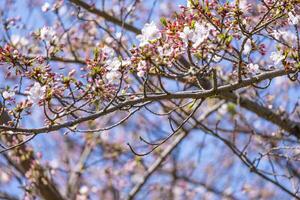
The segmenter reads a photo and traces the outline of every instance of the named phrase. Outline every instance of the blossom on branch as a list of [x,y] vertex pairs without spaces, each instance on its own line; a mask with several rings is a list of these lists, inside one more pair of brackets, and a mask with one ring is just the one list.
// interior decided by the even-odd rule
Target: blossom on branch
[[137,36],[136,38],[140,41],[140,45],[141,47],[146,45],[150,42],[155,40],[161,38],[161,34],[159,29],[157,27],[153,21],[150,23],[146,23],[143,29],[142,30],[142,34],[138,35]]
[[284,56],[282,51],[275,51],[277,52],[272,52],[270,58],[274,63],[276,65],[280,63],[285,57],[286,56]]
[[290,24],[293,25],[297,25],[299,23],[300,19],[300,15],[295,15],[291,12],[289,12],[288,15],[288,19]]
[[55,41],[57,38],[56,32],[53,28],[48,26],[44,26],[44,27],[40,29],[40,38],[43,40],[51,42],[51,41]]
[[37,103],[42,99],[44,98],[46,90],[46,86],[41,86],[40,83],[36,82],[35,83],[30,89],[27,93],[28,95],[28,100],[33,103]]
[[207,24],[206,25],[198,22],[196,22],[194,26],[194,29],[192,29],[188,26],[185,26],[182,32],[179,33],[180,38],[182,39],[186,47],[187,45],[188,47],[188,41],[191,41],[192,43],[192,47],[195,48],[196,48],[202,43],[209,37],[210,31],[214,29],[211,25]]
[[15,92],[13,91],[4,91],[2,94],[4,99],[11,99],[15,96]]
[[50,7],[50,4],[47,2],[46,2],[42,5],[41,9],[44,13],[45,12],[49,11]]

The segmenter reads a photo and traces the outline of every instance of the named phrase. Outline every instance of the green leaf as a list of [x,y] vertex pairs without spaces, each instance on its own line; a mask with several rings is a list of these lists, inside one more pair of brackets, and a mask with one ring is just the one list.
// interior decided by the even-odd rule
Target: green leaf
[[161,17],[163,18],[160,18],[160,23],[161,21],[162,25],[166,27],[167,25],[167,21],[165,17]]

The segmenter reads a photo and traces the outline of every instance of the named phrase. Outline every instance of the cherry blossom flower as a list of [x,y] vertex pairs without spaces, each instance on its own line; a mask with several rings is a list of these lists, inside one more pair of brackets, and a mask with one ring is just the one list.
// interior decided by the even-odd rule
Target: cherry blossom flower
[[196,21],[194,30],[189,27],[184,27],[183,32],[179,33],[179,36],[183,41],[186,47],[188,45],[188,41],[191,41],[193,44],[193,48],[197,48],[200,44],[206,40],[209,36],[210,31],[213,30],[213,27],[208,25],[201,24],[197,22]]
[[50,7],[50,4],[47,2],[46,2],[42,5],[41,9],[44,13],[45,12],[49,11]]
[[56,33],[55,31],[52,27],[44,26],[44,27],[40,29],[40,37],[42,40],[51,41],[55,41],[53,40],[57,39]]
[[46,90],[46,86],[42,86],[37,82],[35,82],[35,83],[30,89],[27,93],[28,95],[28,100],[32,102],[33,103],[37,103],[44,97]]
[[300,20],[300,16],[299,15],[295,15],[291,12],[289,12],[288,15],[288,19],[291,25],[297,25],[298,24]]
[[259,66],[260,65],[251,63],[247,65],[247,68],[250,73],[254,74],[258,72],[259,70]]
[[106,75],[106,78],[110,84],[111,83],[116,84],[121,78],[122,75],[120,71],[119,70],[122,64],[122,63],[119,58],[115,57],[116,58],[112,58],[106,61],[108,72]]
[[194,32],[191,28],[190,30],[190,27],[186,26],[187,27],[184,27],[183,31],[179,33],[179,36],[183,41],[186,47],[188,44],[188,40],[191,40],[194,36]]
[[5,173],[4,171],[0,171],[0,182],[4,183],[8,183],[10,180],[10,178],[9,174]]
[[106,63],[107,65],[107,69],[111,71],[116,71],[120,69],[122,63],[121,62],[119,58],[115,57],[115,58],[107,60]]
[[[212,58],[214,62],[220,62],[222,59],[222,57],[218,55],[214,55],[213,58]],[[211,56],[210,55],[210,57],[211,57]]]
[[288,31],[280,30],[275,30],[270,34],[277,40],[283,40],[288,44],[290,44],[293,48],[296,44],[296,42],[294,42],[298,39],[297,38],[296,34],[289,30]]
[[270,58],[274,63],[276,65],[280,63],[285,57],[286,56],[284,56],[282,51],[275,51],[277,52],[272,52]]
[[161,38],[161,34],[159,29],[157,27],[153,21],[150,23],[146,23],[143,29],[142,30],[142,34],[138,35],[137,38],[140,42],[140,45],[141,47],[147,45],[145,44],[149,44],[149,41],[152,41]]
[[247,0],[240,0],[239,5],[239,7],[242,11],[247,10],[248,6],[248,4]]
[[85,185],[84,185],[80,187],[79,192],[81,194],[87,194],[89,190],[89,188]]
[[105,75],[107,76],[105,76],[109,83],[115,84],[118,83],[121,78],[122,75],[121,72],[117,71],[110,71]]
[[172,54],[174,50],[172,46],[168,44],[164,44],[163,46],[159,46],[157,49],[157,50],[160,55],[160,56],[164,56],[168,57],[172,55],[170,54]]
[[252,48],[251,40],[249,39],[248,38],[244,46],[243,54],[246,55],[247,55],[251,52]]
[[280,30],[272,30],[274,31],[270,34],[276,39],[279,40],[282,36],[282,31]]
[[218,109],[218,113],[222,116],[228,113],[228,105],[226,104],[222,104],[222,106]]
[[12,35],[11,38],[11,43],[15,46],[19,45],[23,46],[27,46],[29,43],[29,42],[26,38],[19,35]]
[[138,73],[136,74],[140,77],[143,77],[145,75],[147,67],[147,65],[146,61],[143,60],[139,62],[138,65],[137,69]]
[[195,24],[195,36],[193,36],[197,38],[194,38],[195,42],[196,43],[192,46],[195,48],[200,45],[203,41],[207,39],[209,36],[210,31],[214,29],[210,24],[209,24],[205,26],[204,24],[196,23]]
[[3,94],[2,93],[4,99],[11,99],[15,96],[15,92],[13,91],[4,91]]
[[114,57],[115,53],[114,49],[111,48],[107,46],[103,46],[105,47],[101,49],[104,54],[109,58],[110,58]]

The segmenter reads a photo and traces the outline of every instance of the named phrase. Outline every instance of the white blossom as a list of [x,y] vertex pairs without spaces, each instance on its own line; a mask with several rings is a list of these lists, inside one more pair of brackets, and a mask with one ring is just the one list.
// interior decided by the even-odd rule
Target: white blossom
[[274,30],[271,34],[275,39],[279,40],[283,39],[284,41],[292,46],[296,45],[295,44],[295,40],[296,42],[297,38],[296,34],[291,31],[278,30]]
[[161,34],[159,30],[153,21],[150,23],[146,23],[143,29],[142,30],[142,34],[138,35],[137,38],[140,42],[140,46],[146,46],[144,45],[149,44],[149,41],[154,41],[152,40],[159,39],[161,36]]
[[172,52],[173,54],[174,48],[172,47],[168,44],[164,44],[163,46],[159,46],[157,49],[158,52],[160,56],[167,56],[167,57],[171,56]]
[[239,7],[242,11],[247,10],[248,6],[248,4],[247,0],[240,0],[239,5]]
[[19,35],[12,35],[11,38],[11,43],[15,46],[17,45],[26,46],[30,43],[29,42],[26,38]]
[[297,25],[298,24],[300,20],[300,16],[299,15],[295,15],[291,12],[289,12],[288,15],[288,19],[291,25]]
[[114,58],[115,53],[114,49],[110,47],[106,46],[105,45],[102,49],[102,51],[105,55],[106,53],[106,55],[110,60],[113,56]]
[[188,27],[186,26],[185,26],[182,32],[179,33],[179,36],[183,41],[186,47],[188,44],[188,40],[192,40],[194,36],[194,31]]
[[193,48],[196,48],[209,37],[209,34],[213,27],[208,25],[198,23],[198,22],[195,23],[195,27],[196,28],[192,29],[189,27],[184,27],[183,32],[179,33],[179,37],[182,39],[186,46],[188,45],[188,41],[191,41],[193,44]]
[[0,182],[3,183],[8,183],[10,180],[10,178],[9,174],[5,173],[7,172],[1,171],[0,172]]
[[54,159],[49,162],[49,166],[53,169],[57,169],[60,165],[59,166],[59,161],[56,159]]
[[14,97],[15,96],[15,92],[13,91],[4,91],[3,94],[2,93],[4,99],[10,99]]
[[30,89],[27,94],[28,94],[28,100],[32,102],[33,103],[38,103],[43,97],[44,99],[44,97],[46,90],[46,86],[42,86],[37,82],[35,82],[35,83]]
[[222,58],[222,57],[218,55],[214,55],[213,60],[215,62],[220,62]]
[[259,70],[259,66],[260,65],[251,63],[247,65],[247,68],[250,73],[257,73]]
[[283,31],[279,30],[272,30],[274,31],[270,34],[276,39],[279,40],[283,35]]
[[195,26],[195,31],[196,35],[195,36],[193,36],[197,38],[194,38],[195,42],[195,44],[193,46],[194,48],[201,44],[204,40],[206,40],[209,36],[210,31],[214,29],[213,28],[211,25],[206,25],[206,26],[202,24],[196,23]]
[[115,58],[110,59],[106,61],[107,67],[108,70],[112,71],[116,71],[120,69],[122,63],[121,62],[119,58],[115,57]]
[[252,48],[251,40],[249,39],[248,38],[244,46],[243,54],[246,55],[247,55],[251,52]]
[[89,189],[86,185],[84,185],[80,187],[79,192],[80,194],[85,195],[88,193]]
[[145,75],[147,67],[147,65],[146,61],[143,60],[138,63],[137,72],[138,70],[137,74],[139,77],[143,77]]
[[50,4],[47,2],[46,2],[42,5],[41,9],[44,13],[45,12],[49,11],[50,7]]
[[119,70],[122,64],[122,62],[116,57],[114,58],[112,58],[106,61],[108,72],[106,74],[106,79],[107,79],[109,83],[116,84],[118,83],[121,78],[122,75],[120,71]]
[[272,52],[270,58],[274,63],[276,65],[280,63],[285,57],[286,56],[284,56],[282,51],[275,51],[277,52]]
[[122,66],[129,66],[131,64],[131,60],[130,59],[126,59],[122,61]]
[[57,39],[56,32],[52,27],[44,26],[44,27],[40,29],[40,38],[43,40],[49,41],[53,41]]
[[218,113],[222,116],[226,114],[227,112],[228,114],[228,105],[226,104],[222,104],[222,106],[218,109]]
[[122,75],[120,71],[110,71],[106,73],[106,76],[105,76],[108,81],[108,83],[115,84],[119,83],[119,79],[120,80]]

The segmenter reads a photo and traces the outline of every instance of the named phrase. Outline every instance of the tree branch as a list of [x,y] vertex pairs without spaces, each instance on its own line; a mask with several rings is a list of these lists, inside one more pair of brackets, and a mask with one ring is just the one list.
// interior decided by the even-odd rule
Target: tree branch
[[141,33],[140,29],[137,28],[132,25],[125,22],[113,16],[112,16],[107,13],[96,8],[95,7],[95,6],[90,5],[80,0],[69,0],[69,1],[78,6],[82,8],[83,8],[91,13],[92,13],[100,17],[104,18],[104,19],[117,25],[124,28],[125,29],[136,34],[140,34]]

